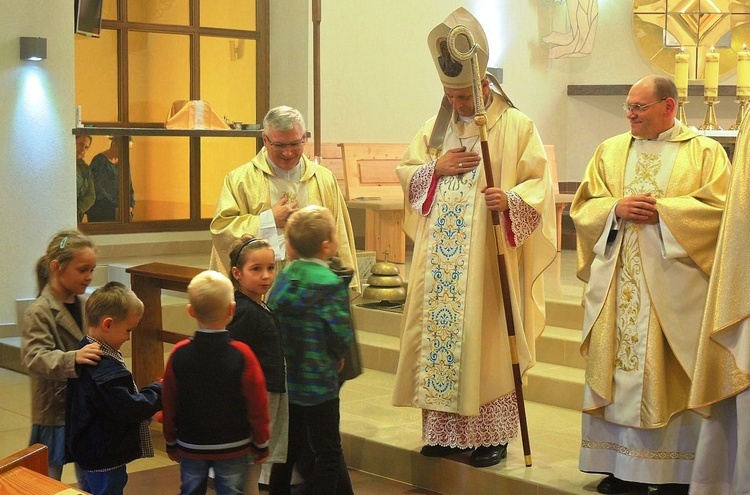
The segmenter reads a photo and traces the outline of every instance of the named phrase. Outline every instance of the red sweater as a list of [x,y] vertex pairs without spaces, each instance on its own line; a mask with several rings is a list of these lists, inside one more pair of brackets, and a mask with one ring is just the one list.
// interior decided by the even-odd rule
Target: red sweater
[[163,430],[168,450],[177,449],[181,457],[204,459],[225,459],[239,457],[248,453],[251,449],[261,452],[268,448],[269,430],[268,400],[263,372],[256,357],[246,344],[232,340],[227,331],[204,331],[198,330],[192,339],[182,341],[175,346],[166,365],[162,394],[164,418]]

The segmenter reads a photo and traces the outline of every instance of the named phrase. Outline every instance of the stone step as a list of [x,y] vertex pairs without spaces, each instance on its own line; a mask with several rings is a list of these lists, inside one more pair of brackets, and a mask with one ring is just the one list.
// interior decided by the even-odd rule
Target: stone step
[[552,326],[547,326],[542,334],[536,341],[536,351],[537,361],[542,362],[575,368],[584,369],[586,363],[580,352],[582,333],[580,329],[563,328]]
[[[352,306],[352,319],[355,329],[392,336],[399,336],[401,317],[400,307],[391,310],[387,309],[377,309],[365,307],[366,301],[356,300]],[[579,334],[583,324],[583,309],[579,303],[563,300],[549,299],[546,301],[547,329],[554,327],[578,330]]]
[[18,336],[0,338],[0,367],[9,369],[21,373],[27,373],[21,364],[20,350],[21,344],[21,337]]
[[[526,373],[525,382],[525,396],[526,400],[532,401],[569,409],[580,410],[583,391],[584,372],[583,368],[539,361],[535,366]],[[370,369],[391,374],[395,374],[398,365],[399,347],[399,338],[358,330],[356,334],[363,366]],[[566,342],[562,340],[557,340],[558,351],[554,351],[552,342],[544,348],[550,348],[552,354],[564,355]]]
[[533,466],[526,468],[520,438],[511,442],[508,447],[508,457],[499,464],[488,468],[475,468],[468,465],[469,454],[460,454],[442,459],[424,457],[418,453],[422,445],[421,434],[421,409],[407,407],[393,407],[390,402],[395,378],[392,374],[366,369],[361,376],[344,385],[341,392],[341,429],[343,446],[348,466],[440,493],[486,495],[484,494],[588,495],[593,493],[602,476],[582,473],[576,468],[581,439],[581,410],[572,410],[534,402],[526,402],[527,419]]

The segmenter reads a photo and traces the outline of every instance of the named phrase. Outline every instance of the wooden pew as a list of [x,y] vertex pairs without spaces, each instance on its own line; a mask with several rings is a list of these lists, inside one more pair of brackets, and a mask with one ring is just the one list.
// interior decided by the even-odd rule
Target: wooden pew
[[40,444],[35,444],[0,460],[0,494],[5,495],[57,495],[61,494],[80,495],[91,495],[86,492],[72,487],[48,476],[48,449],[46,445]]
[[376,259],[400,263],[404,263],[406,259],[406,238],[403,230],[404,212],[404,204],[403,193],[395,171],[409,145],[403,143],[339,143],[343,160],[349,208],[365,209],[365,250],[376,252]]
[[11,455],[0,460],[0,473],[6,472],[18,466],[22,466],[36,472],[47,476],[49,471],[48,460],[48,446],[38,443],[30,446]]

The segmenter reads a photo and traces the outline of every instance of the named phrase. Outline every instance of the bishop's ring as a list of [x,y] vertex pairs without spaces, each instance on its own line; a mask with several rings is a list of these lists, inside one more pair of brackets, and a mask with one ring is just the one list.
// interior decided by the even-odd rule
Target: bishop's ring
[[458,168],[463,168],[463,163],[458,163]]

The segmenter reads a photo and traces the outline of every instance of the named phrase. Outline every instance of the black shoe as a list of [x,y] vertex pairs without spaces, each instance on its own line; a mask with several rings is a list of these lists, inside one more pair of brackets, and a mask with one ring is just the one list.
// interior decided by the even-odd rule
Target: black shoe
[[649,491],[649,495],[688,495],[689,491],[689,484],[662,484],[660,485],[654,485],[652,489]]
[[486,467],[498,464],[503,459],[507,457],[507,444],[499,444],[501,445],[486,447],[477,447],[471,455],[469,464],[474,467]]
[[420,454],[427,457],[446,457],[458,453],[462,452],[466,449],[455,447],[435,445],[425,445],[420,449]]
[[597,486],[597,492],[604,494],[617,494],[626,493],[640,488],[643,484],[622,480],[611,475],[607,475]]

